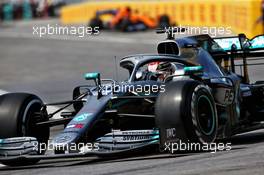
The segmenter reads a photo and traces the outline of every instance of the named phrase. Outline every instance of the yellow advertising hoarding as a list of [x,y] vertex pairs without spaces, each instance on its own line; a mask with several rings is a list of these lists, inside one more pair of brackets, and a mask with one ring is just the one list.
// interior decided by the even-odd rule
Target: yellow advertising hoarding
[[194,1],[190,0],[165,0],[161,1],[149,0],[135,0],[133,1],[90,1],[88,2],[64,7],[61,12],[61,22],[64,24],[74,24],[87,23],[93,17],[94,17],[97,10],[116,9],[122,7],[129,6],[133,11],[137,11],[141,14],[145,14],[153,18],[156,18],[160,15],[167,14],[173,23],[192,26],[200,26],[231,27],[234,32],[239,33],[246,33],[249,37],[253,37],[255,35],[263,33],[263,23],[256,21],[262,16],[261,5],[261,0],[198,0]]

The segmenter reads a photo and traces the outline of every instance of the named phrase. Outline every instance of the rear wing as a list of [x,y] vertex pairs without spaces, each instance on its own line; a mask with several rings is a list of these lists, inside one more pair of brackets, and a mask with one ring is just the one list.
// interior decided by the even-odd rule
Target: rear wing
[[250,57],[264,57],[264,35],[258,35],[251,39],[246,38],[244,34],[239,34],[241,35],[236,36],[226,37],[213,38],[214,41],[225,51],[229,53],[232,52],[242,53],[246,52],[247,56]]
[[[240,67],[240,73],[243,77],[245,83],[249,83],[248,68],[248,66],[253,66],[264,65],[264,35],[258,35],[251,39],[248,39],[244,34],[240,34],[237,36],[227,37],[215,38],[213,39],[216,44],[225,52],[226,52],[226,56],[224,59],[224,67],[229,69],[230,71],[235,72],[236,72],[236,67]],[[243,60],[243,62],[238,64],[235,64],[235,60]]]

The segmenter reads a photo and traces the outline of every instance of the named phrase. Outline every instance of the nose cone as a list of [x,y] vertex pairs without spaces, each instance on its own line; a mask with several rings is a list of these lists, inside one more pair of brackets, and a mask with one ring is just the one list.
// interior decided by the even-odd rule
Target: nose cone
[[75,142],[78,138],[78,133],[71,132],[69,133],[62,133],[55,137],[52,141],[50,147],[51,145],[52,149],[57,150],[66,150],[64,151],[68,150],[69,152],[69,148],[68,148],[70,144],[75,143]]

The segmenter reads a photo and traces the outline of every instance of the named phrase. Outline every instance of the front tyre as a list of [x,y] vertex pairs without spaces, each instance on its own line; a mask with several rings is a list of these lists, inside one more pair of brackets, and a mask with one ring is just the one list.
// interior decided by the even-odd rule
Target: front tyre
[[[43,104],[40,98],[32,94],[22,93],[11,93],[0,96],[0,137],[1,139],[17,137],[35,137],[39,143],[47,143],[49,138],[49,127],[37,126],[36,124],[40,122],[47,121],[48,119],[47,115],[43,116],[40,115],[40,111]],[[29,162],[23,161],[17,161],[15,162],[8,162],[4,164],[8,165],[15,166],[21,165],[25,165],[37,163],[38,161]],[[38,154],[43,154],[43,152],[41,153]]]

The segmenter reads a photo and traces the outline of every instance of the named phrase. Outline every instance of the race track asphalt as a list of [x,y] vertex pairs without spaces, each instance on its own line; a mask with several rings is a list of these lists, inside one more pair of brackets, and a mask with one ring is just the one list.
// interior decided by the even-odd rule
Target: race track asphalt
[[[88,83],[83,78],[84,72],[101,72],[103,77],[116,79],[115,60],[119,61],[124,56],[137,53],[156,53],[156,43],[165,36],[157,36],[154,31],[127,34],[123,34],[114,32],[103,32],[98,36],[88,36],[84,38],[79,38],[68,36],[56,36],[41,38],[32,35],[32,26],[50,23],[56,24],[57,21],[52,20],[43,22],[37,21],[6,24],[0,27],[0,89],[11,92],[21,91],[34,93],[38,95],[46,102],[52,102],[71,99],[72,90],[76,85]],[[16,175],[37,174],[45,175],[62,174],[66,175],[71,174],[103,174],[107,175],[116,174],[169,174],[196,175],[200,174],[205,175],[233,175],[264,174],[264,130],[260,130],[237,136],[231,140],[232,146],[232,150],[213,153],[178,154],[172,155],[168,154],[148,155],[144,155],[136,157],[111,160],[104,160],[93,157],[89,158],[82,158],[67,160],[57,160],[41,161],[38,165],[25,167],[0,167],[0,174]],[[253,81],[263,77],[263,67],[256,67],[249,71]],[[118,69],[118,76],[119,80],[125,79],[127,75],[126,71]]]

